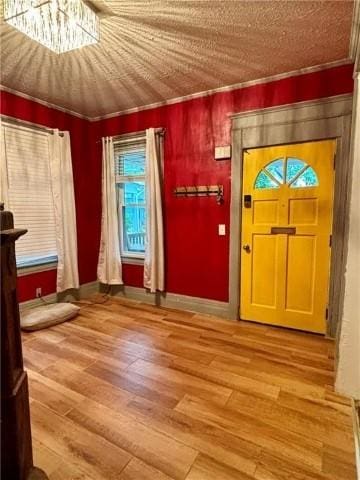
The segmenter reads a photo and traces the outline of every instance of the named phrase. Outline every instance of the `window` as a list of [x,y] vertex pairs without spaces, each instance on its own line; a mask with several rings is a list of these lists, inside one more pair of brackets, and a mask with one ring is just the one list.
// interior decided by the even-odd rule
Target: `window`
[[274,160],[267,165],[257,176],[255,183],[255,189],[268,189],[279,188],[280,186],[285,184],[291,188],[297,188],[314,187],[319,185],[317,176],[313,168],[303,161],[296,158],[289,157],[287,159],[282,158]]
[[27,234],[21,237],[16,243],[16,262],[18,267],[25,267],[53,262],[57,260],[54,208],[50,178],[48,133],[33,129],[7,125],[1,127],[3,136],[7,178],[7,190],[8,204],[4,206],[13,213],[15,228],[24,228],[28,230]]
[[145,137],[137,137],[134,139],[125,139],[114,143],[116,180],[118,204],[120,248],[122,257],[144,258],[145,248],[146,226],[146,200],[145,177]]

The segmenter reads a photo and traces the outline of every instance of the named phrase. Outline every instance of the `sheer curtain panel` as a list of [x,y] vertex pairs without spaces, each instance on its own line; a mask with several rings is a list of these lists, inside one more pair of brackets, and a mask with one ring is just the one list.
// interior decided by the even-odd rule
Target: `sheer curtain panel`
[[156,132],[154,128],[146,129],[146,177],[145,177],[147,201],[147,228],[145,248],[144,273],[144,286],[152,292],[158,291],[164,291],[164,250],[163,227],[162,200],[161,184],[162,178],[162,135]]
[[99,282],[110,285],[123,284],[119,239],[119,232],[117,208],[116,197],[115,170],[114,149],[112,137],[106,137],[102,139],[102,210],[100,247],[97,273]]
[[69,132],[62,132],[62,137],[57,129],[49,137],[50,154],[49,156],[51,184],[54,202],[55,224],[57,251],[58,256],[57,277],[57,293],[72,288],[79,288],[78,264],[77,253],[77,237],[76,218],[73,177],[71,153],[70,140]]

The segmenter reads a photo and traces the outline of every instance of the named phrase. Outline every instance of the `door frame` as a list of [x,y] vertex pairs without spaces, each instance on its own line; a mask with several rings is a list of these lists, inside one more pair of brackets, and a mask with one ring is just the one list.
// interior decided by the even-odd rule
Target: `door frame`
[[327,335],[335,337],[340,324],[343,307],[345,268],[348,234],[349,194],[351,173],[350,142],[352,102],[352,94],[318,100],[274,107],[232,115],[231,201],[230,206],[230,243],[229,266],[229,317],[235,320],[239,320],[241,256],[240,252],[241,232],[241,212],[243,161],[243,153],[245,149],[322,140],[337,139],[336,155],[331,260],[330,266],[329,305],[327,324]]

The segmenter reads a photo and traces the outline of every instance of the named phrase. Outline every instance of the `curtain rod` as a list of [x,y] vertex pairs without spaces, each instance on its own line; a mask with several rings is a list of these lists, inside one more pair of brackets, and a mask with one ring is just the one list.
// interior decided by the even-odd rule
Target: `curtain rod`
[[[19,126],[30,129],[37,130],[53,135],[54,133],[54,129],[49,128],[32,122],[17,119],[17,118],[5,115],[1,115],[1,121],[2,121],[10,125]],[[59,135],[63,137],[65,135],[59,131]]]
[[[144,137],[145,139],[146,134],[146,130],[142,130],[142,131],[127,133],[119,135],[112,136],[114,143],[117,141],[125,140],[129,139],[130,141],[132,137],[135,138],[139,138]],[[155,132],[160,135],[164,136],[166,129],[164,128],[155,128]],[[101,139],[96,141],[96,143],[101,143]]]

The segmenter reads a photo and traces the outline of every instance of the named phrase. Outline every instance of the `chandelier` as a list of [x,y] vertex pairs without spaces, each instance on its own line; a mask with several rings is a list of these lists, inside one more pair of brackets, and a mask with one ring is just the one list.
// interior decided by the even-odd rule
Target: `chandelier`
[[99,18],[93,10],[81,0],[3,0],[4,10],[4,20],[9,24],[28,36],[56,53],[62,53],[88,45],[94,44],[99,41]]

